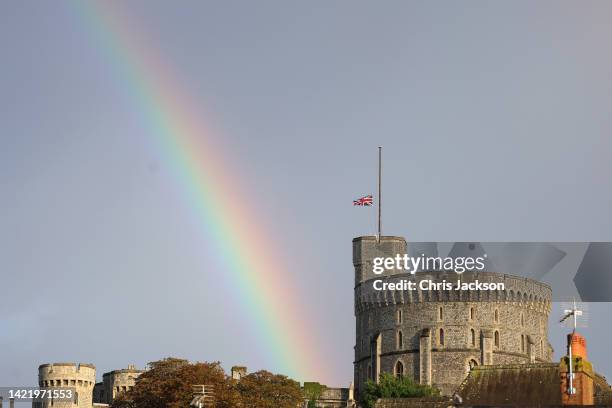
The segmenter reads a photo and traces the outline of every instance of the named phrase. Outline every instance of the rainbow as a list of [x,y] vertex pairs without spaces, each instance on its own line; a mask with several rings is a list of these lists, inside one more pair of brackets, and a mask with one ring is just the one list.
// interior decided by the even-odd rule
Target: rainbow
[[281,248],[270,240],[263,226],[257,223],[258,216],[250,212],[240,184],[246,177],[237,177],[220,145],[220,136],[211,130],[201,118],[201,113],[178,84],[169,66],[151,50],[134,29],[134,22],[114,7],[119,3],[105,1],[89,2],[79,0],[72,3],[91,34],[93,43],[101,48],[140,114],[143,124],[180,183],[199,227],[219,255],[233,286],[237,288],[243,311],[254,324],[257,344],[269,361],[269,368],[299,380],[318,378],[324,369],[316,363],[321,357],[317,355],[316,339],[312,336],[313,327],[305,322],[304,307],[295,303],[297,290],[274,248]]

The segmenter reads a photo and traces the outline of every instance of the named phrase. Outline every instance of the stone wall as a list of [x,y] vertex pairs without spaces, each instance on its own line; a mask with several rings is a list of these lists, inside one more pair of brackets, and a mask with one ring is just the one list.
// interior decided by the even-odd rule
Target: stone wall
[[[317,408],[346,408],[349,400],[349,388],[336,388],[324,387],[321,393],[314,403]],[[307,398],[303,402],[303,407],[307,407],[309,402]]]
[[98,402],[107,403],[109,404],[121,393],[129,391],[134,387],[136,379],[145,371],[137,369],[131,365],[126,369],[114,370],[103,375],[103,390],[101,393],[104,397],[100,400],[95,401]]
[[41,389],[66,388],[73,388],[75,392],[74,398],[70,401],[45,401],[41,403],[35,403],[38,407],[45,408],[53,407],[54,408],[92,408],[92,401],[93,389],[95,384],[96,374],[95,366],[88,364],[64,363],[55,363],[53,364],[44,364],[39,367],[39,386]]
[[447,398],[441,397],[439,398],[431,397],[429,398],[398,398],[380,399],[375,403],[375,408],[445,408],[452,406],[451,401]]
[[[399,370],[421,383],[430,383],[440,388],[443,393],[450,394],[465,378],[471,365],[546,362],[551,361],[552,349],[548,341],[548,315],[550,311],[551,290],[548,286],[534,280],[493,272],[466,272],[460,275],[453,272],[419,272],[415,275],[393,270],[379,275],[372,274],[372,259],[377,256],[388,257],[407,252],[407,244],[402,237],[382,237],[379,244],[374,237],[360,237],[353,240],[353,260],[355,268],[355,300],[356,336],[354,370],[357,393],[368,378],[375,379],[377,371],[394,373]],[[460,276],[462,281],[503,282],[506,289],[492,292],[443,290],[421,291],[373,291],[372,284],[375,279],[382,279],[388,282],[398,282],[403,279],[418,281],[425,279],[455,283]],[[429,338],[423,337],[424,329],[429,333]]]

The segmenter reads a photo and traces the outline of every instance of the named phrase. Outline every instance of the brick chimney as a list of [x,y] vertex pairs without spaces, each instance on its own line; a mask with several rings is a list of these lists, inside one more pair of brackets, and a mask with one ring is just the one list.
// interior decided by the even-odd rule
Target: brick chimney
[[[562,405],[594,405],[594,384],[593,382],[594,374],[591,363],[587,359],[587,350],[585,337],[575,332],[567,335],[567,355],[561,359],[560,366],[561,399]],[[573,376],[570,380],[570,362]]]

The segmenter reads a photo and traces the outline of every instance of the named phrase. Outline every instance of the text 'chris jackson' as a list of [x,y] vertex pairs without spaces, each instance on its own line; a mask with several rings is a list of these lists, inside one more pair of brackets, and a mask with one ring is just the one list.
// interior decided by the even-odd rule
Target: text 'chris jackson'
[[388,282],[378,279],[373,282],[373,288],[377,291],[387,290],[394,291],[416,290],[419,289],[423,291],[454,290],[487,291],[505,290],[505,284],[502,282],[481,282],[477,280],[470,282],[462,282],[461,280],[457,280],[455,284],[444,280],[438,282],[433,280],[425,279],[417,282],[404,279],[394,282]]

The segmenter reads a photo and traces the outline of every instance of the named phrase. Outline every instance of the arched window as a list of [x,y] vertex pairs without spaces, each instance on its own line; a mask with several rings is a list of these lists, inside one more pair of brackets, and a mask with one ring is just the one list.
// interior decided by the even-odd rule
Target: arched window
[[469,316],[470,320],[474,320],[475,314],[474,308],[472,306],[470,309]]
[[499,347],[500,345],[500,338],[499,331],[496,330],[494,333],[494,343],[495,347]]
[[444,331],[441,327],[439,330],[439,343],[442,347],[444,344]]
[[397,338],[397,348],[401,350],[403,347],[403,336],[402,331],[398,331]]
[[494,314],[494,322],[497,323],[499,322],[499,313],[498,309],[495,309]]
[[439,307],[439,320],[442,321],[444,316],[443,315],[443,308],[441,307]]
[[400,309],[398,310],[397,311],[397,324],[402,324],[402,310]]
[[395,376],[398,378],[402,378],[404,375],[404,367],[402,362],[398,360],[395,366]]
[[472,347],[475,347],[476,345],[476,334],[474,329],[470,329],[470,343]]

